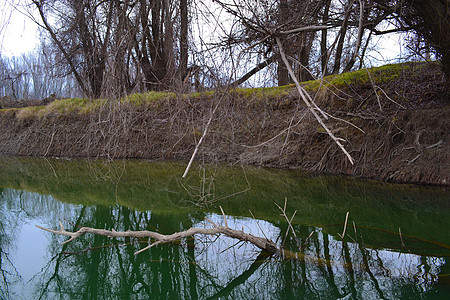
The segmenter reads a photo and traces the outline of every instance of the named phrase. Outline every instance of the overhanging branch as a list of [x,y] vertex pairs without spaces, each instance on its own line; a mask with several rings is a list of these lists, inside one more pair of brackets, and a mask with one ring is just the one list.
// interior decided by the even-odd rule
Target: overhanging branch
[[411,27],[398,27],[400,28],[396,28],[388,30],[381,31],[374,29],[372,29],[373,33],[376,35],[381,35],[393,33],[400,32],[405,32],[413,30],[415,30],[415,28]]
[[318,114],[315,109],[312,102],[309,98],[309,95],[300,84],[294,73],[290,64],[287,59],[283,49],[281,41],[279,37],[276,37],[276,42],[277,42],[281,57],[285,65],[288,70],[289,74],[294,82],[298,92],[303,101],[322,127],[324,128],[327,133],[344,153],[352,165],[354,164],[353,159],[339,140],[343,139],[336,138],[329,128],[325,124],[322,119]]
[[314,25],[312,26],[301,27],[294,29],[285,31],[281,31],[277,33],[279,34],[283,34],[283,35],[299,33],[302,32],[317,31],[334,28],[336,26],[320,25]]

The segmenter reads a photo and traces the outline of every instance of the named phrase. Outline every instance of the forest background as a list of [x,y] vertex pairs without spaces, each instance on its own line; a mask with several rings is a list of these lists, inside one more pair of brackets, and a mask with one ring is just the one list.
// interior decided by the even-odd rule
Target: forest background
[[[38,45],[33,51],[16,56],[0,53],[0,95],[20,99],[43,99],[52,95],[59,97],[119,98],[137,92],[170,90],[180,92],[216,89],[229,85],[233,86],[242,85],[247,87],[284,85],[292,82],[280,56],[276,36],[282,40],[283,47],[300,82],[349,71],[394,62],[386,58],[394,40],[400,41],[396,62],[403,61],[435,59],[442,61],[444,73],[449,74],[449,0],[422,1],[408,0],[387,1],[383,0],[255,0],[239,1],[205,0],[149,1],[139,0],[113,1],[85,0],[81,1],[61,0],[16,1],[10,0],[3,9],[1,32],[4,38],[17,28],[9,26],[19,14],[38,26],[36,33]],[[3,39],[3,49],[8,49],[8,44],[15,41]]]

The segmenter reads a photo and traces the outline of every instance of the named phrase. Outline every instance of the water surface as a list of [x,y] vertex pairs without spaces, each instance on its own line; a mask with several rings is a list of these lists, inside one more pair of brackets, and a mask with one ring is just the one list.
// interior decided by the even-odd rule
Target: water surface
[[[449,191],[443,188],[396,185],[332,176],[315,176],[297,171],[274,170],[251,167],[195,166],[187,179],[180,179],[186,165],[175,162],[74,160],[0,157],[0,239],[1,257],[0,298],[23,299],[307,299],[448,299],[450,295],[449,272],[450,236],[448,231],[450,220]],[[230,227],[268,238],[298,254],[296,259],[287,259],[279,255],[268,255],[252,245],[224,237],[200,237],[183,240],[179,243],[160,245],[138,255],[133,253],[147,245],[146,240],[108,238],[99,236],[85,235],[65,245],[59,244],[67,238],[38,230],[34,225],[57,229],[60,220],[68,230],[75,230],[81,226],[120,230],[152,230],[167,234],[193,227],[210,227],[205,217],[216,223],[224,223],[219,205],[223,207]],[[288,230],[288,224],[277,205],[284,207],[289,215],[295,234]],[[349,215],[345,236],[341,238],[347,211]]]

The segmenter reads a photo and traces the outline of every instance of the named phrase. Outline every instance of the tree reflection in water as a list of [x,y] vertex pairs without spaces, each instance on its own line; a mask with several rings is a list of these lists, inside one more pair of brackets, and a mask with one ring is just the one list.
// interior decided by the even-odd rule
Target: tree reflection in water
[[[290,236],[284,243],[286,248],[296,252],[299,243],[305,255],[294,259],[285,259],[279,256],[270,256],[251,245],[223,237],[200,237],[184,240],[178,244],[160,245],[138,255],[133,253],[146,245],[148,241],[129,239],[111,239],[101,236],[85,235],[65,245],[60,245],[64,237],[46,234],[48,246],[47,252],[51,257],[38,273],[27,282],[11,283],[20,279],[4,257],[13,250],[23,223],[32,222],[55,228],[58,219],[65,219],[67,230],[75,230],[81,226],[120,230],[157,230],[166,234],[193,227],[206,226],[205,217],[220,223],[222,216],[211,213],[192,213],[182,210],[170,213],[133,210],[123,206],[87,206],[64,204],[48,196],[19,191],[4,189],[1,194],[0,213],[1,245],[2,298],[18,294],[18,286],[31,288],[35,299],[145,299],[149,298],[176,299],[217,299],[221,298],[242,299],[268,298],[279,299],[305,299],[368,298],[379,299],[418,298],[425,295],[448,296],[448,285],[441,286],[440,274],[448,274],[449,269],[445,255],[420,255],[419,249],[381,248],[370,248],[364,246],[364,230],[351,237],[359,243],[347,238],[343,241],[325,232],[323,228],[293,224],[299,241]],[[241,217],[227,216],[229,226],[260,236],[264,235],[280,244],[285,236],[288,224]],[[406,245],[412,245],[414,241],[404,236],[403,240]],[[437,253],[449,253],[441,249],[435,249]]]
[[[12,238],[8,235],[14,227],[14,220],[9,213],[4,213],[8,211],[7,210],[6,203],[2,201],[0,203],[0,274],[0,299],[10,299],[10,287],[11,283],[19,279],[20,277],[15,268],[9,257],[12,249]],[[0,188],[0,195],[4,194],[3,193],[3,189]]]

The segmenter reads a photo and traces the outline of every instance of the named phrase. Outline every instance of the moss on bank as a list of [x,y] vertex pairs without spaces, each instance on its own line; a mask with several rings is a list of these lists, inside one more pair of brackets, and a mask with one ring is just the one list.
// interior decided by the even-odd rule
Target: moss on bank
[[[336,92],[350,85],[380,84],[397,80],[405,73],[415,75],[428,65],[424,63],[400,63],[396,64],[392,64],[335,75],[330,75],[318,80],[314,80],[302,82],[302,86],[310,93],[315,93],[321,90],[330,90]],[[22,119],[34,116],[41,118],[46,115],[56,113],[60,114],[81,113],[81,114],[90,113],[108,104],[109,100],[105,99],[90,100],[85,98],[69,98],[67,99],[60,99],[53,102],[46,106],[38,106],[19,108],[0,109],[0,113],[8,110],[17,111],[17,117]],[[197,92],[186,94],[178,95],[172,92],[152,92],[131,94],[116,101],[111,101],[124,104],[130,103],[139,106],[152,104],[159,101],[168,101],[180,98],[196,100],[204,98],[209,98],[214,95],[214,91]],[[293,84],[285,86],[264,88],[238,88],[228,91],[231,95],[249,100],[258,100],[263,101],[267,99],[278,100],[295,95],[295,86]]]

